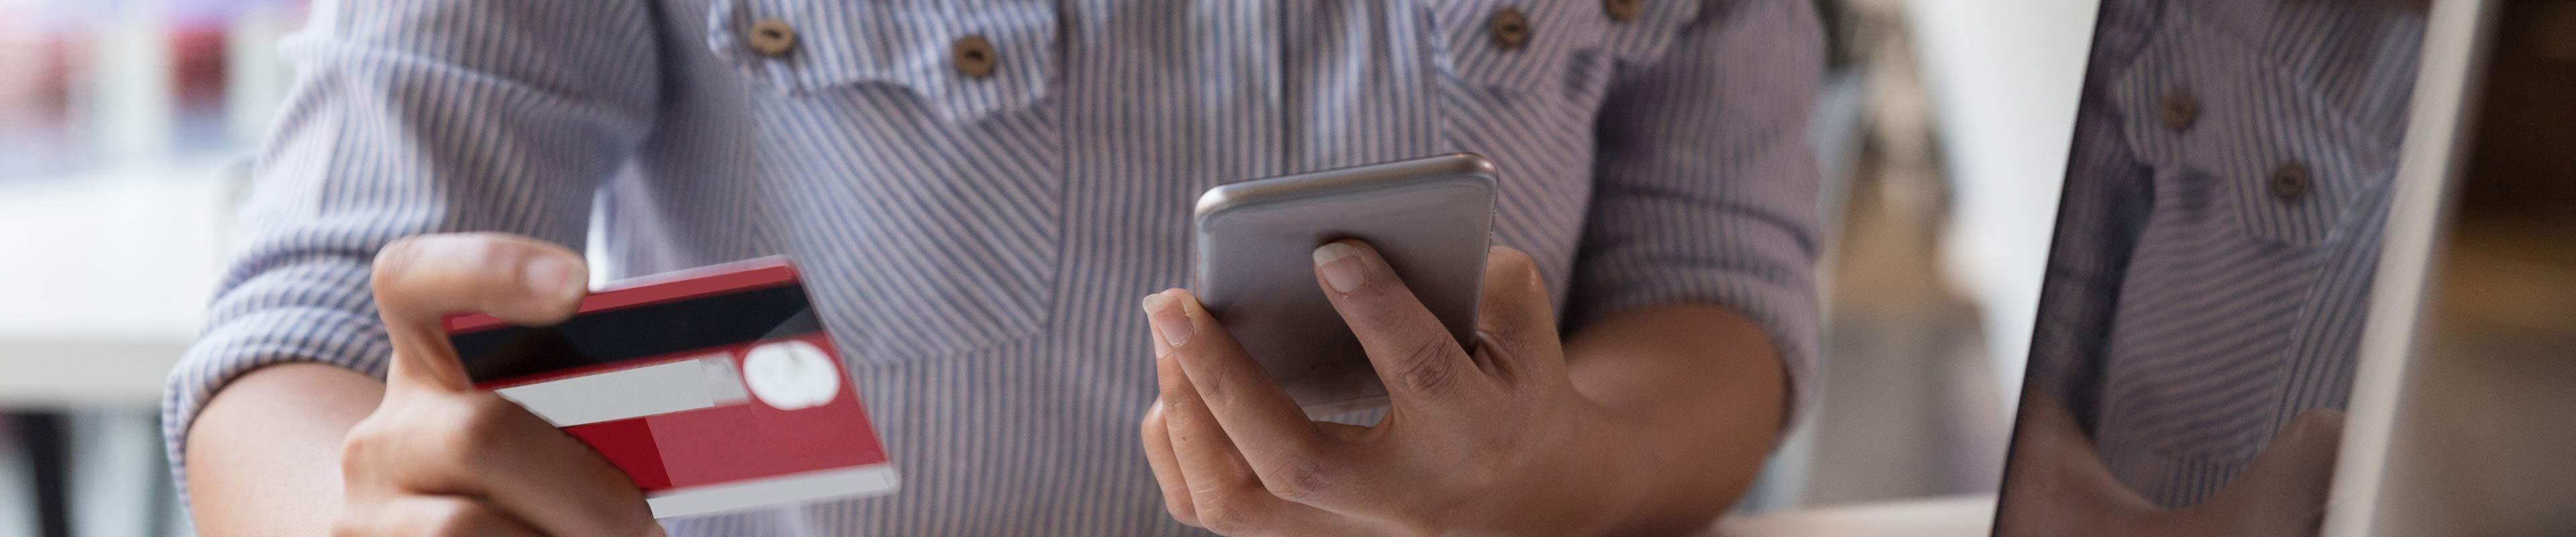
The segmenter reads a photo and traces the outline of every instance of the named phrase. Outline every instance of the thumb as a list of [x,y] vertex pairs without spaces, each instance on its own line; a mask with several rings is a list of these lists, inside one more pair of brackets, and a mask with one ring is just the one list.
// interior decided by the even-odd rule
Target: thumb
[[2020,406],[2019,428],[2015,433],[2011,456],[2021,460],[2013,461],[2012,475],[2017,478],[2011,486],[2020,486],[2016,493],[2050,497],[2059,501],[2074,502],[2071,506],[2088,512],[2063,514],[2107,517],[2154,511],[2154,504],[2128,488],[2106,465],[2093,441],[2081,427],[2073,414],[2059,400],[2034,389],[2027,390]]
[[542,325],[563,321],[576,310],[587,286],[587,269],[579,255],[564,247],[516,235],[480,233],[427,235],[398,240],[380,251],[374,262],[372,284],[377,306],[395,351],[388,373],[388,390],[431,389],[462,392],[472,385],[446,336],[443,319],[450,314],[483,313],[517,324]]
[[2297,415],[2247,467],[2202,505],[2228,512],[2222,518],[2248,534],[2289,534],[2312,533],[2321,520],[2340,442],[2344,413],[2329,409],[2313,409]]

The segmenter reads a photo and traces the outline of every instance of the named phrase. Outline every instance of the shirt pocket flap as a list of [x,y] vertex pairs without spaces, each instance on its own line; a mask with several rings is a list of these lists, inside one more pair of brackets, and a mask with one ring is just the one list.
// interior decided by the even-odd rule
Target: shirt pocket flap
[[1660,59],[1683,27],[1688,25],[1701,16],[1704,0],[1626,0],[1638,4],[1638,14],[1629,20],[1622,21],[1614,18],[1603,18],[1603,44],[1605,49],[1623,62],[1633,64],[1648,64]]
[[2218,119],[2217,126],[2248,134],[2227,147],[2203,147],[2195,167],[2211,171],[2218,183],[2219,205],[2233,205],[2237,228],[2255,238],[2290,246],[2314,246],[2339,242],[2350,234],[2345,225],[2354,202],[2362,197],[2362,190],[2386,183],[2394,168],[2389,152],[2371,149],[2371,145],[2337,133],[2341,119],[2330,114],[2295,113],[2249,114]]
[[1654,62],[1669,45],[1678,29],[1699,14],[1699,0],[1635,0],[1637,13],[1626,21],[1614,18],[1603,0],[1433,0],[1429,2],[1445,72],[1473,84],[1501,90],[1536,93],[1569,87],[1586,66],[1581,62],[1600,61],[1604,52],[1629,65]]
[[2368,189],[2384,186],[2394,171],[2395,140],[2375,135],[2310,84],[2289,75],[2275,61],[2210,28],[2184,20],[2171,25],[2114,84],[2114,99],[2127,116],[2124,136],[2147,164],[2188,171],[2197,188],[2205,187],[2213,210],[2227,211],[2235,229],[2249,238],[2285,246],[2304,247],[2335,243],[2350,234],[2345,225],[2353,204]]
[[[1046,95],[1056,69],[1057,10],[1048,2],[1027,0],[985,0],[958,2],[915,0],[717,0],[710,9],[707,47],[763,85],[789,96],[810,95],[854,84],[882,84],[907,88],[950,121],[971,121],[998,112],[1026,107]],[[786,53],[761,55],[746,39],[762,21],[778,21],[793,29],[793,45]],[[973,38],[981,38],[991,69],[983,74],[961,67],[960,48]]]

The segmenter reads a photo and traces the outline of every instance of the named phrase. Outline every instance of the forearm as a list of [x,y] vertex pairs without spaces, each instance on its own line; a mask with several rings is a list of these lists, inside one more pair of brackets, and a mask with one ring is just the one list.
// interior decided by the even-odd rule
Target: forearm
[[189,493],[198,534],[213,536],[328,535],[341,498],[340,456],[343,438],[351,426],[374,410],[383,393],[383,383],[343,367],[311,363],[291,363],[265,367],[243,374],[208,402],[191,426],[185,449]]
[[1642,308],[1602,318],[1583,327],[1566,339],[1568,370],[1577,391],[1604,410],[1626,437],[1616,466],[1633,488],[1625,499],[1633,508],[1613,534],[1667,534],[1693,532],[1729,507],[1744,493],[1781,433],[1788,397],[1785,373],[1777,349],[1757,324],[1740,313],[1717,306],[1676,304]]

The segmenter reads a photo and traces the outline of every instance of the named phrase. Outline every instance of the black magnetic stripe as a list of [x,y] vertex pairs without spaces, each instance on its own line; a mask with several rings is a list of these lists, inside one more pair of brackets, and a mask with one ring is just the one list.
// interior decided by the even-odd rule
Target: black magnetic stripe
[[656,356],[817,331],[821,329],[801,285],[790,285],[581,315],[558,325],[543,327],[507,326],[450,336],[469,375],[476,383]]

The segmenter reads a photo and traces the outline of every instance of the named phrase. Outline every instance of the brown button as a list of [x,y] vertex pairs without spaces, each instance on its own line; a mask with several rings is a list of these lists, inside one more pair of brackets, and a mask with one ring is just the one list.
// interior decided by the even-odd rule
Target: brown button
[[1641,15],[1645,9],[1647,0],[1603,0],[1604,10],[1610,18],[1616,21],[1623,22],[1632,21]]
[[2188,92],[2177,91],[2167,95],[2162,101],[2160,111],[2162,123],[2169,128],[2176,131],[2188,130],[2196,121],[2201,106],[2196,98]]
[[796,42],[795,30],[786,22],[775,19],[763,19],[754,24],[746,40],[751,49],[760,55],[775,58],[785,56],[794,49]]
[[2310,169],[2303,164],[2294,162],[2282,165],[2272,176],[2270,187],[2275,197],[2285,203],[2296,203],[2302,201],[2312,189],[2312,178]]
[[1508,50],[1517,49],[1525,45],[1531,36],[1532,31],[1529,20],[1520,10],[1506,7],[1496,12],[1490,22],[1490,32],[1493,43],[1499,48]]
[[996,66],[998,59],[990,42],[981,35],[968,35],[957,40],[952,47],[952,62],[959,73],[971,78],[984,78],[990,76]]

